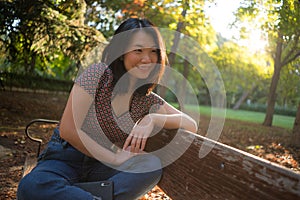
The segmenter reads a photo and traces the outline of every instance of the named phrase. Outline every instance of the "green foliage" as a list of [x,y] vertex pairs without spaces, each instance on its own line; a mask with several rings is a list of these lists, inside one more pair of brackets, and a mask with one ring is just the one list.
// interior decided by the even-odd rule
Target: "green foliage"
[[296,61],[289,63],[286,67],[282,69],[279,82],[278,89],[277,88],[278,94],[277,101],[279,105],[283,106],[290,105],[297,105],[300,101],[300,94],[299,96],[300,88],[300,59],[296,60]]
[[[237,18],[236,25],[248,30],[254,27],[260,28],[266,35],[269,41],[269,50],[275,61],[275,56],[279,56],[280,65],[284,66],[296,59],[300,57],[300,45],[299,41],[300,33],[300,2],[292,0],[274,0],[266,1],[254,0],[249,1],[243,1],[241,5],[236,14]],[[278,51],[277,46],[278,42],[282,43],[282,53],[278,55],[274,52]],[[249,23],[252,25],[247,27],[243,23],[248,25]]]
[[[267,108],[266,104],[242,104],[240,108],[240,110],[245,110],[259,112],[265,113]],[[288,108],[280,106],[275,106],[275,110],[274,114],[282,115],[286,116],[290,116],[294,117],[296,114],[296,108]]]
[[[175,31],[179,22],[183,24],[183,29],[179,31],[194,38],[203,44],[211,43],[215,41],[213,30],[204,14],[204,6],[205,0],[187,1],[180,1],[168,0],[164,1],[158,0],[151,0],[147,1],[141,0],[128,0],[122,1],[114,0],[106,1],[101,0],[97,1],[87,1],[88,10],[86,15],[87,21],[89,21],[91,25],[99,30],[107,37],[111,36],[116,26],[120,24],[125,19],[129,17],[137,17],[142,18],[144,17],[149,19],[159,27],[171,29]],[[182,16],[183,10],[186,10],[186,15]]]
[[293,102],[293,104],[299,101],[299,92],[298,81],[291,82],[290,80],[295,79],[297,71],[288,69],[290,65],[295,62],[299,62],[300,54],[300,2],[293,0],[271,0],[267,1],[253,0],[248,1],[243,1],[243,3],[236,13],[238,25],[242,25],[245,22],[249,22],[253,21],[263,32],[269,41],[268,52],[273,59],[274,73],[272,77],[271,85],[268,94],[268,106],[265,120],[263,124],[268,126],[272,125],[272,117],[276,103],[279,103],[285,105]]
[[74,82],[70,81],[60,80],[51,78],[47,78],[36,75],[24,74],[19,74],[3,72],[4,73],[0,73],[0,77],[2,82],[5,87],[10,88],[16,87],[18,88],[22,88],[26,89],[29,88],[33,90],[41,90],[56,91],[60,91],[69,92]]
[[[8,55],[5,61],[9,64],[10,68],[4,71],[12,70],[16,72],[33,73],[40,70],[49,68],[49,63],[54,62],[55,54],[62,54],[78,62],[95,46],[99,43],[105,41],[100,32],[84,24],[84,17],[86,6],[84,0],[68,1],[53,1],[49,0],[45,1],[37,0],[39,1],[24,0],[22,1],[16,0],[10,1],[0,1],[0,29],[1,41],[5,47],[5,51]],[[67,69],[70,66],[62,66]],[[34,70],[37,66],[38,70]]]
[[232,42],[226,42],[213,52],[212,51],[211,56],[218,67],[222,76],[224,82],[227,95],[227,101],[230,106],[236,103],[239,97],[245,91],[251,91],[255,88],[260,91],[264,91],[264,95],[265,95],[265,84],[269,77],[269,70],[266,61],[268,57],[261,54],[257,55],[252,53],[246,48],[238,45]]
[[175,22],[174,13],[172,14],[166,6],[170,1],[163,1],[151,0],[147,1],[139,0],[127,0],[123,1],[115,0],[105,1],[101,0],[95,1],[91,1],[87,1],[88,10],[86,14],[86,18],[90,25],[96,28],[101,31],[106,38],[107,38],[113,35],[116,26],[117,26],[125,19],[129,17],[138,17],[142,18],[145,17],[150,19],[157,25],[161,27],[167,27],[170,23]]
[[283,66],[297,58],[300,54],[299,50],[300,48],[299,44],[300,28],[300,2],[292,0],[274,0],[266,1],[254,0],[249,1],[242,1],[241,6],[236,13],[237,19],[235,24],[243,29],[249,32],[251,28],[260,28],[264,32],[266,36],[269,41],[269,51],[274,57],[276,50],[276,46],[279,41],[283,43],[282,50],[281,60]]

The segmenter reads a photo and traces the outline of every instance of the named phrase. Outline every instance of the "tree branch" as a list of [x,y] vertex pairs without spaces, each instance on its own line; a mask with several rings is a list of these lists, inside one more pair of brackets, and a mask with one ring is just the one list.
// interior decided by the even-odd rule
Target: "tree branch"
[[[282,66],[283,66],[291,62],[297,58],[300,54],[300,50],[298,50],[299,48],[297,48],[299,40],[300,34],[300,33],[297,33],[297,35],[295,37],[294,45],[293,46],[289,52],[288,53],[284,60],[283,59]],[[292,56],[292,55],[296,50],[296,53]],[[297,49],[298,51],[297,53]]]
[[300,56],[300,49],[296,54],[289,59],[285,60],[285,62],[283,62],[283,66],[291,62],[296,59],[296,58]]

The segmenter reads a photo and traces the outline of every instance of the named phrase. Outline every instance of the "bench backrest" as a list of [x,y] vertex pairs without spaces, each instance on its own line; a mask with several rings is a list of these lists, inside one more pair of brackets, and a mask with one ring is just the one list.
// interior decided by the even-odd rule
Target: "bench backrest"
[[[281,200],[286,199],[300,199],[300,174],[294,172],[288,169],[253,155],[209,139],[198,135],[180,130],[175,133],[181,141],[176,144],[178,149],[187,141],[191,144],[181,157],[164,169],[163,177],[159,184],[166,194],[174,200],[191,199],[199,200],[200,199],[273,199]],[[160,145],[168,145],[174,136],[174,131],[166,131],[162,134],[157,134],[150,143],[150,149],[158,149]],[[200,148],[211,150],[204,158],[199,158],[199,152]]]

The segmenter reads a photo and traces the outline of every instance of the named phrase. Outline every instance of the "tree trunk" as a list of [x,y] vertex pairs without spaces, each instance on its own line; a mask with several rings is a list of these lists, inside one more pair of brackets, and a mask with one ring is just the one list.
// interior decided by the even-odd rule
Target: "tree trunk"
[[[205,90],[204,105],[211,105],[211,101],[210,94],[209,90],[206,84],[205,84],[203,88],[203,90]],[[205,81],[203,77],[201,75],[201,79],[204,84],[205,82]],[[202,97],[198,96],[198,100],[199,102],[201,101],[200,98]]]
[[272,126],[273,117],[274,113],[276,98],[276,89],[279,81],[281,68],[282,68],[281,58],[283,42],[282,44],[282,36],[279,32],[278,34],[278,39],[277,43],[275,56],[274,61],[275,59],[274,68],[274,74],[273,74],[271,83],[269,91],[267,106],[266,115],[263,124],[265,126]]
[[[174,64],[176,55],[176,52],[179,44],[181,31],[182,30],[184,26],[184,22],[183,21],[179,21],[177,24],[176,31],[174,35],[173,44],[171,48],[171,51],[168,57],[169,57],[169,63],[172,68],[172,64]],[[186,16],[187,11],[188,7],[188,2],[185,2],[185,5],[183,5],[183,9],[181,13],[182,18],[184,19]]]
[[297,111],[296,116],[294,123],[293,130],[293,134],[292,132],[293,136],[290,138],[292,138],[292,142],[293,146],[298,147],[300,147],[300,103],[299,103]]
[[249,95],[251,91],[249,90],[245,91],[244,91],[242,95],[239,99],[235,104],[233,107],[234,110],[238,110],[241,105],[246,99]]
[[[185,24],[181,21],[180,20],[177,24],[176,32],[174,34],[173,44],[171,48],[171,51],[168,56],[169,65],[171,68],[173,64],[174,64],[176,56],[176,52],[179,44],[181,31],[184,25]],[[166,96],[166,93],[167,89],[168,88],[162,87],[160,92],[159,95],[163,98],[167,97]],[[185,18],[187,10],[185,9],[184,8],[181,14],[183,18]],[[168,80],[169,76],[167,72],[165,74],[165,79]]]
[[38,55],[34,52],[33,52],[30,59],[29,59],[30,61],[29,70],[28,69],[29,73],[33,74],[31,73],[34,73],[35,66],[36,62],[36,55]]
[[186,88],[188,75],[189,73],[189,64],[188,59],[189,58],[185,57],[184,64],[184,68],[183,75],[185,79],[183,81],[181,86],[180,87],[180,97],[178,98],[181,98],[182,104],[180,105],[181,111],[184,111],[184,105],[186,94],[185,92],[187,91]]
[[252,84],[252,88],[250,90],[244,91],[242,95],[236,103],[233,108],[235,110],[239,109],[239,108],[241,105],[252,92],[257,86],[254,84]]

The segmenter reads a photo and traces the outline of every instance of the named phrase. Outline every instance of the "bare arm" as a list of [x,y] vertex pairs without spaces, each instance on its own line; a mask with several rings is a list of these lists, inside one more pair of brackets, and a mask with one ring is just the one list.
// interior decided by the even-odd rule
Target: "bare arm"
[[131,146],[131,151],[136,153],[140,151],[140,150],[144,150],[146,143],[147,139],[150,135],[155,125],[156,126],[168,129],[176,129],[180,128],[196,133],[198,129],[198,126],[194,119],[182,112],[178,110],[166,102],[165,102],[156,113],[152,113],[147,115],[142,119],[140,121],[133,129],[126,140],[123,149],[125,149]]
[[118,153],[114,153],[100,145],[88,136],[81,128],[86,115],[93,101],[92,97],[79,86],[76,84],[74,84],[65,108],[61,121],[60,127],[60,131],[61,137],[67,141],[73,146],[80,151],[88,156],[93,157],[104,162],[114,165],[118,165],[122,163],[128,159],[133,156],[133,155],[126,151],[122,151]]
[[168,129],[176,129],[180,128],[196,133],[198,129],[198,126],[194,119],[192,118],[188,115],[180,111],[172,106],[166,102],[165,102],[163,106],[161,106],[159,110],[155,113],[150,114],[152,119],[156,126],[161,127]]

